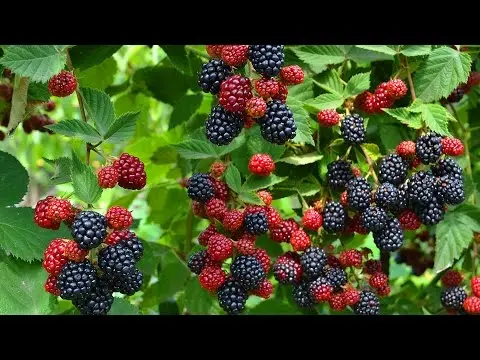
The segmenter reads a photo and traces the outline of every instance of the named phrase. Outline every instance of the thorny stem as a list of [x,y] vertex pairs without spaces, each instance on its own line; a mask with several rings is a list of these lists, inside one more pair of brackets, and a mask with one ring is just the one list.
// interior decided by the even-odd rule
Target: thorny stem
[[407,57],[404,57],[404,60],[406,68],[407,73],[407,77],[409,84],[411,96],[412,100],[415,101],[416,99],[416,97],[413,82],[409,66]]
[[366,158],[370,171],[370,172],[372,175],[376,184],[378,184],[378,178],[374,169],[373,164],[366,150],[362,144],[360,147],[362,151]]

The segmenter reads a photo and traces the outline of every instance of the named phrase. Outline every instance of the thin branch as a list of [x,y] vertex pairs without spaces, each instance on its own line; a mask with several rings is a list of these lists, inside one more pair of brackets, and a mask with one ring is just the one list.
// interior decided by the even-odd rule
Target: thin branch
[[369,166],[370,172],[372,175],[374,179],[375,183],[379,184],[378,183],[378,178],[374,169],[372,161],[368,155],[367,151],[366,150],[362,144],[360,147],[362,151],[366,158],[366,160]]
[[412,100],[415,101],[416,99],[416,98],[413,81],[412,78],[410,71],[410,70],[407,57],[404,58],[407,74],[407,76],[409,84],[411,96]]

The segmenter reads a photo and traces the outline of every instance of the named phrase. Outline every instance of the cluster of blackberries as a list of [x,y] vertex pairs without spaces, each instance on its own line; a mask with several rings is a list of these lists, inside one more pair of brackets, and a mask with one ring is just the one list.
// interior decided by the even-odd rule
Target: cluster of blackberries
[[380,84],[379,84],[373,93],[366,91],[362,93],[355,98],[355,107],[369,114],[377,113],[381,113],[383,108],[391,108],[395,100],[397,100],[405,96],[407,92],[407,87],[404,81],[400,79],[394,79]]
[[[81,314],[90,315],[99,315],[108,313],[113,303],[113,292],[119,292],[126,295],[131,295],[140,290],[143,282],[143,274],[136,268],[136,264],[143,255],[143,244],[133,232],[127,229],[132,225],[133,219],[131,214],[127,209],[117,206],[111,207],[104,216],[94,211],[83,211],[75,210],[68,200],[49,197],[47,199],[39,201],[35,209],[35,222],[41,227],[53,229],[58,229],[61,221],[65,221],[70,227],[73,240],[69,239],[58,238],[51,241],[44,253],[43,267],[50,274],[45,284],[45,290],[51,294],[71,301]],[[98,257],[95,263],[93,249],[98,249]]]
[[144,188],[147,180],[147,176],[144,163],[139,158],[123,152],[120,157],[114,161],[112,165],[105,166],[99,170],[97,177],[99,186],[103,188],[113,188],[118,184],[121,188],[132,190],[139,190]]
[[480,314],[480,276],[473,276],[470,283],[472,295],[468,296],[466,290],[461,285],[464,279],[462,273],[457,270],[449,270],[441,277],[441,282],[444,288],[442,290],[440,296],[440,300],[443,307],[450,313],[454,314],[458,313],[463,314]]
[[[207,52],[214,58],[203,65],[198,75],[198,84],[202,90],[218,96],[218,105],[214,106],[205,123],[206,136],[214,144],[220,146],[229,144],[239,135],[243,127],[249,128],[257,122],[260,126],[262,135],[267,141],[277,144],[283,144],[296,136],[296,126],[292,112],[285,103],[288,93],[287,85],[298,84],[304,82],[304,72],[298,65],[284,66],[284,45],[207,45]],[[243,67],[249,61],[254,70],[263,77],[253,81],[253,87],[259,96],[254,96],[251,79],[242,75],[235,74],[235,69]]]

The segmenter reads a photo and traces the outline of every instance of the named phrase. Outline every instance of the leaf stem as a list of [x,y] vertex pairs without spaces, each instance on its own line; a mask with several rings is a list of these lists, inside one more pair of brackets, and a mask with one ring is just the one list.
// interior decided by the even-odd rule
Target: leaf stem
[[404,57],[404,60],[406,68],[407,73],[407,77],[409,84],[411,96],[412,100],[414,101],[416,100],[416,96],[414,88],[414,86],[410,70],[407,57]]
[[360,145],[360,147],[362,151],[366,158],[370,171],[370,172],[372,175],[376,184],[378,184],[378,178],[374,169],[372,161],[368,155],[368,154],[364,146],[362,145]]

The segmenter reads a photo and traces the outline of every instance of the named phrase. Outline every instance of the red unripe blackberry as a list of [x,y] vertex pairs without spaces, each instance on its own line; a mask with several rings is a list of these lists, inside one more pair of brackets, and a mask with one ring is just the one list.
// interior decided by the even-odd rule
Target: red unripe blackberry
[[250,255],[254,254],[256,249],[255,244],[255,240],[252,241],[252,240],[245,238],[239,240],[235,243],[235,247],[238,253],[244,255]]
[[217,179],[212,179],[213,188],[214,190],[214,194],[215,198],[225,201],[227,201],[229,197],[229,189],[226,183]]
[[396,153],[399,155],[404,158],[411,158],[415,156],[415,152],[416,146],[415,142],[411,141],[402,141],[396,148]]
[[288,85],[293,85],[303,83],[304,79],[304,73],[301,67],[297,65],[290,65],[282,68],[280,72],[279,77],[281,81]]
[[282,219],[280,215],[276,209],[271,206],[267,206],[265,207],[265,211],[267,218],[267,219],[269,226],[270,230],[271,229],[276,226],[282,222]]
[[388,296],[390,293],[391,289],[389,285],[387,285],[383,287],[376,290],[378,295],[384,297],[384,296]]
[[443,154],[451,156],[456,156],[463,155],[464,153],[464,146],[461,140],[456,138],[444,137],[441,141]]
[[115,230],[121,230],[129,228],[133,222],[133,218],[129,210],[120,206],[112,206],[107,212],[105,216],[107,220],[107,223],[109,227]]
[[252,294],[260,297],[266,299],[270,298],[274,290],[273,285],[270,280],[266,279],[263,279],[259,286],[251,292]]
[[297,223],[292,219],[287,219],[289,220],[284,220],[274,227],[270,229],[270,236],[273,241],[278,242],[289,242],[291,236],[293,232],[299,228]]
[[212,224],[209,224],[207,228],[202,232],[200,234],[198,237],[199,244],[203,246],[207,246],[210,239],[213,235],[215,235],[219,234],[216,229],[215,224],[211,223]]
[[350,249],[348,250],[342,251],[339,256],[339,260],[341,264],[343,267],[347,267],[352,266],[357,268],[361,268],[363,259],[362,253],[358,250],[354,249]]
[[317,303],[326,302],[331,298],[334,288],[327,278],[321,276],[314,281],[309,285],[309,290],[313,298]]
[[144,169],[144,164],[139,158],[126,153],[123,153],[118,160],[115,161],[113,165],[119,173],[118,185],[123,188],[133,190],[139,190],[145,187],[147,178],[147,175]]
[[355,108],[363,111],[367,113],[376,113],[381,112],[381,110],[374,94],[373,94],[368,91],[364,91],[366,92],[362,93],[356,97],[354,104]]
[[340,196],[339,202],[345,207],[349,206],[348,205],[348,196],[346,191],[343,191]]
[[222,222],[223,226],[230,232],[234,232],[240,229],[242,226],[244,220],[244,216],[242,212],[240,210],[234,209],[233,210],[227,211],[224,214]]
[[77,86],[77,81],[75,77],[72,73],[68,71],[63,70],[58,74],[53,76],[48,82],[48,88],[50,93],[54,96],[61,97],[65,97],[70,95],[76,90]]
[[52,197],[46,210],[46,217],[51,220],[55,222],[60,222],[66,220],[70,217],[72,210],[72,206],[69,200]]
[[206,212],[209,217],[212,218],[222,221],[228,209],[226,205],[225,201],[221,200],[217,198],[213,198],[208,201],[205,205]]
[[342,293],[342,294],[344,301],[347,306],[352,306],[356,304],[360,299],[360,291],[357,290],[353,288],[346,288]]
[[2,97],[5,101],[9,102],[12,100],[13,92],[13,87],[7,84],[0,84],[0,97]]
[[48,229],[55,230],[59,229],[60,225],[60,221],[55,221],[47,217],[47,211],[51,202],[56,197],[49,196],[44,199],[37,202],[34,213],[34,222],[40,227]]
[[361,176],[361,172],[359,168],[355,167],[352,167],[352,172],[354,176],[355,177],[359,177]]
[[248,167],[251,173],[258,176],[269,176],[275,169],[275,164],[270,155],[266,154],[254,154],[249,161]]
[[71,261],[79,262],[83,261],[88,254],[88,250],[81,249],[75,241],[71,240],[69,240],[66,244],[65,246],[64,255],[68,260],[73,260]]
[[256,123],[255,119],[250,116],[248,116],[245,114],[242,115],[244,123],[243,127],[247,129],[250,128],[252,128]]
[[204,204],[201,203],[197,201],[192,201],[192,210],[195,216],[206,219],[207,217],[205,208]]
[[387,81],[386,89],[390,97],[395,100],[395,99],[399,99],[406,95],[407,91],[408,90],[406,85],[405,82],[400,79],[393,79],[388,82]]
[[363,272],[367,274],[372,275],[378,272],[382,272],[382,265],[380,261],[371,259],[371,260],[366,261],[364,265]]
[[221,234],[216,234],[211,236],[208,242],[207,247],[207,252],[211,259],[217,261],[221,261],[226,259],[232,256],[233,248],[233,244],[232,240],[228,238]]
[[216,161],[211,165],[210,170],[210,174],[212,177],[219,178],[223,175],[226,169],[226,165],[221,161]]
[[260,262],[265,273],[266,275],[270,271],[271,263],[270,257],[265,249],[257,248],[252,255],[253,256]]
[[270,192],[269,192],[265,190],[262,190],[257,192],[257,196],[264,202],[264,204],[268,206],[272,204],[273,198]]
[[480,82],[480,72],[478,72],[472,71],[470,74],[466,84],[465,89],[466,93],[469,93],[473,87],[479,84]]
[[57,238],[51,241],[46,249],[44,253],[42,265],[47,272],[52,275],[57,275],[61,271],[62,267],[68,260],[65,254],[65,249],[68,241],[68,239]]
[[461,273],[457,270],[449,270],[442,276],[441,281],[442,285],[446,287],[452,287],[459,286],[463,280],[463,277]]
[[118,182],[119,176],[119,174],[115,167],[111,166],[106,166],[99,170],[98,174],[97,175],[98,179],[98,183],[101,188],[112,188],[116,186]]
[[365,228],[362,223],[362,218],[360,214],[355,214],[353,218],[352,219],[348,218],[347,219],[347,223],[344,231],[345,231],[346,234],[350,234],[357,233],[363,235],[367,235],[370,231]]
[[251,84],[249,79],[243,76],[239,75],[234,75],[223,81],[220,87],[219,98],[219,104],[226,110],[232,112],[243,112],[245,109],[247,100],[253,96],[251,89]]
[[475,296],[470,296],[465,299],[465,300],[463,304],[463,307],[467,313],[472,314],[480,314],[480,298]]
[[248,45],[224,45],[221,52],[221,57],[224,62],[228,65],[235,67],[240,67],[246,64],[248,57]]
[[284,104],[286,103],[286,101],[288,94],[288,89],[286,85],[280,82],[279,85],[279,90],[276,95],[272,96],[272,99],[279,100]]
[[379,84],[376,89],[374,94],[377,102],[380,108],[388,108],[392,106],[393,104],[393,99],[392,95],[389,90],[389,87],[387,82],[382,82],[384,83]]
[[121,241],[126,240],[136,235],[132,232],[128,230],[115,230],[110,233],[107,236],[104,241],[105,244],[110,245],[115,245]]
[[342,265],[339,260],[339,258],[333,254],[328,254],[327,259],[327,265],[332,268],[341,267]]
[[301,280],[303,272],[301,265],[298,259],[291,258],[286,254],[277,258],[273,266],[273,273],[276,280],[283,284],[292,284],[299,283]]
[[471,287],[472,291],[475,296],[480,297],[480,276],[473,276],[471,280]]
[[53,100],[49,100],[43,104],[43,107],[45,111],[49,112],[54,110],[56,106],[56,104]]
[[227,277],[225,271],[219,267],[215,266],[206,266],[201,272],[198,278],[201,287],[208,291],[213,292],[217,290],[225,281]]
[[339,293],[332,294],[332,295],[329,300],[329,304],[332,310],[339,311],[341,311],[345,309],[347,305],[345,301],[345,299],[343,295],[343,292],[337,292]]
[[388,276],[385,274],[381,272],[377,272],[370,276],[369,282],[370,286],[376,289],[380,289],[388,285]]
[[335,109],[325,109],[317,113],[317,119],[320,125],[326,127],[331,127],[339,124],[340,122],[340,114],[337,113]]
[[306,232],[302,229],[300,229],[293,232],[290,238],[290,242],[295,252],[296,251],[303,251],[307,249],[307,248],[311,246],[311,242],[310,238]]
[[277,95],[280,90],[280,84],[281,83],[274,79],[272,79],[263,78],[258,80],[254,81],[254,86],[255,90],[262,98],[267,99],[272,98]]
[[421,164],[421,160],[417,157],[415,157],[410,163],[409,165],[411,169],[415,169],[416,168]]
[[421,221],[419,218],[412,210],[406,209],[401,212],[397,217],[400,223],[400,224],[404,230],[417,230],[421,225]]
[[253,118],[259,118],[263,116],[264,116],[267,106],[267,105],[264,99],[260,97],[252,97],[246,102],[245,109],[247,115]]
[[220,58],[222,53],[222,51],[225,46],[226,45],[206,45],[206,50],[209,56],[210,56],[213,58]]
[[302,223],[305,228],[313,231],[317,231],[321,227],[323,223],[323,219],[322,214],[321,214],[313,208],[308,208],[305,212],[302,219]]
[[75,218],[80,211],[81,213],[81,209],[80,209],[76,207],[72,206],[71,209],[70,213],[67,219],[64,220],[64,222],[67,226],[71,227]]
[[55,275],[49,275],[44,285],[44,287],[45,291],[55,296],[59,296],[60,295],[60,291],[57,287],[57,276]]

